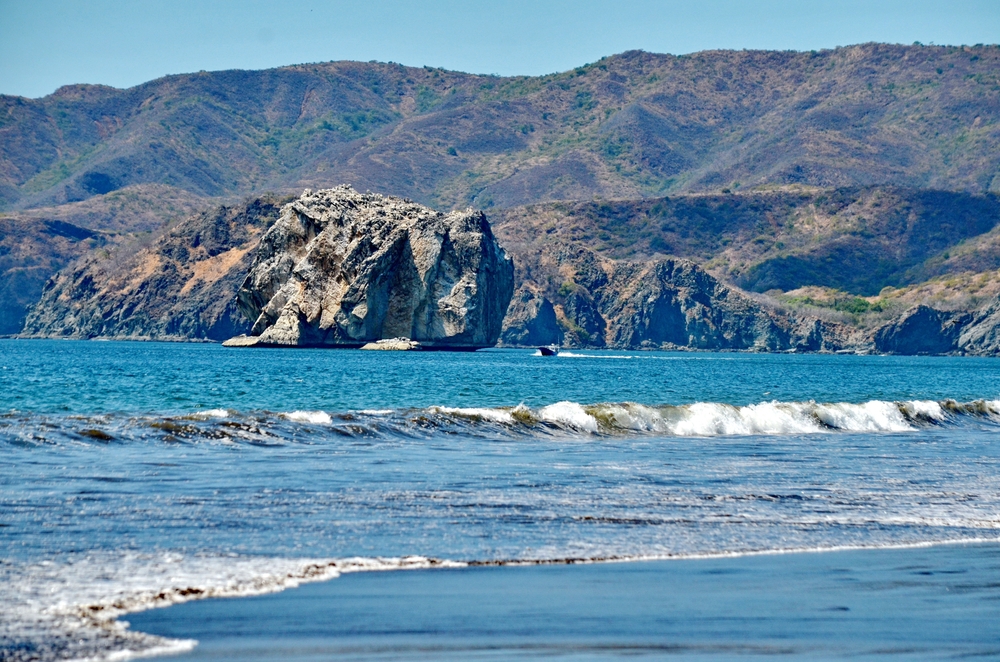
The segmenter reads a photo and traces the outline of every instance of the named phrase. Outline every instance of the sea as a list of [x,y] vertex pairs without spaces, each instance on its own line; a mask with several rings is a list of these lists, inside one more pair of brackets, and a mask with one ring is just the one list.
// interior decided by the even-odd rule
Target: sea
[[[467,353],[294,349],[231,349],[212,344],[20,340],[0,340],[0,660],[115,660],[198,651],[198,634],[145,632],[128,618],[226,598],[272,595],[321,582],[348,588],[347,576],[369,576],[369,588],[338,600],[361,600],[382,586],[444,586],[472,567],[491,585],[455,608],[475,612],[484,596],[519,583],[566,588],[599,576],[641,592],[687,562],[741,564],[769,581],[736,590],[714,572],[711,601],[769,604],[790,598],[777,590],[805,563],[818,581],[833,580],[838,567],[853,562],[884,584],[930,554],[945,553],[952,563],[981,566],[983,580],[935,584],[922,618],[934,624],[934,599],[949,597],[988,624],[933,655],[1000,655],[1000,360],[991,358],[565,350],[550,358],[529,349],[493,349]],[[598,618],[632,613],[620,598],[592,606]],[[698,611],[696,598],[671,626],[683,639],[686,614]],[[552,654],[514,647],[505,653],[510,660]],[[539,617],[558,625],[560,614],[541,609]],[[847,601],[863,588],[843,585]]]

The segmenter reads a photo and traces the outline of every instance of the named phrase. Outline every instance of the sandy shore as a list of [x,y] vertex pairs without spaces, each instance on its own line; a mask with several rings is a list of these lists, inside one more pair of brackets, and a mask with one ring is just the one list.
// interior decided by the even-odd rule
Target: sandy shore
[[1000,657],[1000,544],[968,544],[906,549],[867,550],[565,566],[505,567],[361,573],[280,593],[251,598],[194,602],[129,616],[133,629],[184,639],[198,639],[198,648],[174,660],[480,660],[527,659],[590,660],[617,658],[682,656],[686,659],[741,659],[776,656],[814,659],[849,658],[938,659],[964,655]]

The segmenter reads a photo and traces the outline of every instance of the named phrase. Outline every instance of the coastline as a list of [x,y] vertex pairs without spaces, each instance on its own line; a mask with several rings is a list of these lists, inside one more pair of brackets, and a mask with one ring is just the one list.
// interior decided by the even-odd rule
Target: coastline
[[172,660],[278,659],[411,660],[438,659],[592,659],[677,656],[718,659],[781,655],[794,658],[861,657],[918,658],[1000,654],[1000,599],[1000,541],[989,542],[721,556],[664,560],[425,569],[402,572],[362,572],[261,596],[198,601],[126,616],[133,630],[200,643]]

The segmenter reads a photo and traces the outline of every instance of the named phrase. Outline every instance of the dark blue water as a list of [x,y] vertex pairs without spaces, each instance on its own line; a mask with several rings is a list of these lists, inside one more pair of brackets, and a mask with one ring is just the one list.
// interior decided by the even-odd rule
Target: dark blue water
[[485,351],[471,354],[232,349],[211,345],[0,340],[0,596],[9,607],[0,618],[0,659],[58,659],[179,645],[122,628],[109,619],[131,611],[194,598],[260,593],[353,569],[532,560],[700,557],[786,550],[865,548],[1000,540],[1000,361],[992,359],[724,354],[576,352],[545,359],[529,351]]

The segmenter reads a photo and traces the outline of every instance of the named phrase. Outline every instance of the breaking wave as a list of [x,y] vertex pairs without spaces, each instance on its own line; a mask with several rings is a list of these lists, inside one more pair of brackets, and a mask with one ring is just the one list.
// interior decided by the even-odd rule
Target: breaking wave
[[1000,400],[977,400],[968,402],[923,400],[897,401],[872,400],[860,403],[783,402],[771,401],[741,406],[714,402],[651,406],[632,402],[585,404],[565,400],[544,406],[474,407],[433,406],[421,409],[385,409],[342,412],[311,411],[267,412],[241,412],[231,409],[212,409],[179,416],[126,416],[111,414],[92,416],[39,415],[14,411],[0,416],[0,443],[30,446],[65,443],[111,443],[134,439],[157,439],[170,443],[216,442],[257,445],[316,442],[328,437],[409,438],[444,432],[487,438],[585,438],[589,436],[643,434],[671,437],[703,437],[761,435],[801,435],[844,432],[897,433],[944,425],[1000,425]]
[[328,424],[332,423],[332,419],[330,415],[322,411],[294,411],[287,413],[280,414],[285,418],[291,421],[305,423],[324,424]]

